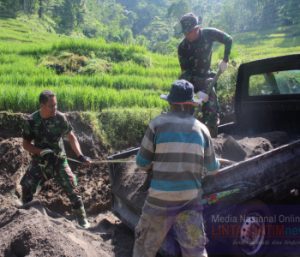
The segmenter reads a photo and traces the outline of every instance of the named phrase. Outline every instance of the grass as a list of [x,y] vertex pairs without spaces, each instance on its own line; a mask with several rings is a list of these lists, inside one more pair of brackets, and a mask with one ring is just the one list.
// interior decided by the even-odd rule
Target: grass
[[[0,19],[0,110],[10,110],[16,112],[32,112],[38,108],[37,101],[39,93],[45,89],[50,89],[57,93],[60,111],[70,111],[74,110],[99,112],[103,123],[101,128],[106,130],[109,135],[117,138],[122,143],[110,142],[119,147],[126,145],[126,140],[133,142],[134,134],[141,136],[141,132],[152,115],[167,107],[167,103],[160,99],[159,95],[168,91],[172,82],[178,78],[180,70],[176,54],[166,56],[148,52],[144,47],[114,43],[107,44],[103,39],[89,39],[77,37],[69,37],[52,33],[51,23],[32,17],[23,16],[16,19]],[[221,104],[231,103],[234,95],[238,64],[256,59],[287,54],[300,53],[300,33],[295,33],[300,30],[299,25],[260,32],[251,32],[234,35],[234,41],[229,69],[220,78],[218,85],[218,92]],[[223,58],[224,46],[216,45],[212,61],[212,67],[216,70],[218,61]],[[117,136],[125,130],[135,131],[131,135],[124,139]],[[133,121],[135,127],[139,128],[138,132],[129,126],[128,120]],[[79,60],[84,62],[83,68],[78,64]],[[60,74],[57,67],[63,70]]]
[[235,35],[235,49],[239,54],[239,59],[243,61],[252,61],[257,59],[278,56],[288,54],[295,54],[300,53],[300,33],[294,33],[300,30],[300,24],[287,27],[280,27],[275,30],[267,30],[260,32],[252,32]]
[[116,149],[123,149],[129,147],[139,146],[148,124],[150,120],[156,116],[161,112],[161,108],[122,108],[124,109],[116,108],[111,108],[102,111],[99,119],[103,129],[105,132],[110,145]]
[[[165,57],[166,62],[162,61],[164,57],[147,52],[143,47],[131,45],[127,46],[119,44],[106,44],[103,40],[59,37],[59,35],[44,32],[43,27],[37,26],[41,31],[35,34],[42,34],[44,38],[36,36],[31,37],[33,19],[28,27],[25,22],[18,26],[22,19],[18,20],[5,19],[0,21],[0,26],[4,28],[0,33],[2,40],[0,44],[0,73],[4,75],[0,76],[0,110],[7,110],[32,112],[37,107],[36,100],[39,93],[44,89],[51,89],[57,93],[62,111],[75,110],[99,110],[110,107],[128,106],[153,107],[164,107],[166,103],[159,99],[160,93],[169,89],[171,83],[178,75],[178,69],[176,57]],[[55,69],[46,68],[44,60],[52,56],[58,58],[69,53],[84,56],[92,63],[109,64],[109,69],[89,74],[84,74],[68,72],[58,75]],[[172,68],[167,68],[169,63]]]
[[48,88],[30,86],[26,87],[26,90],[23,90],[24,87],[15,86],[6,88],[0,86],[0,110],[10,110],[15,112],[19,111],[26,112],[31,112],[37,109],[38,105],[37,101],[39,93],[44,89],[49,89],[55,92],[57,96],[59,109],[65,111],[70,111],[75,110],[84,111],[88,110],[95,111],[100,111],[105,108],[116,107],[145,107],[152,108],[150,107],[164,108],[167,104],[157,96],[157,91],[151,90],[138,90],[134,89],[122,90],[110,89],[102,87],[98,88],[77,86],[47,87]]

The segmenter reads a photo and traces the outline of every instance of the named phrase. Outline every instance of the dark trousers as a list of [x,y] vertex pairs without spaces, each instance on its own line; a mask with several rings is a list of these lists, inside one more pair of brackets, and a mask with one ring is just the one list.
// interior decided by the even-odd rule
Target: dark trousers
[[206,79],[214,77],[215,75],[214,73],[210,73],[205,77],[196,76],[192,75],[187,72],[186,72],[182,74],[181,73],[180,79],[184,79],[188,81],[193,84],[195,93],[201,91],[208,94],[209,98],[208,102],[204,103],[201,107],[202,117],[201,115],[200,121],[204,123],[208,128],[210,132],[212,137],[216,137],[218,133],[219,114],[220,110],[217,96],[216,92],[217,84],[215,84],[213,89],[209,92],[207,92],[208,90],[208,84],[206,83]]

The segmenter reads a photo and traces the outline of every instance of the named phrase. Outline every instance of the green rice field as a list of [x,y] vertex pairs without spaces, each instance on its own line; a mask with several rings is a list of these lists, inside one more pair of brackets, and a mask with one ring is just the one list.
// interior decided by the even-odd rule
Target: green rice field
[[[158,98],[162,92],[167,92],[171,84],[179,75],[180,71],[176,53],[171,56],[164,56],[148,52],[145,48],[137,46],[112,43],[108,44],[101,39],[91,39],[68,37],[47,32],[47,25],[36,20],[23,17],[16,19],[0,19],[0,110],[6,110],[26,112],[31,112],[37,108],[37,96],[43,89],[51,89],[57,93],[60,110],[65,111],[77,110],[84,111],[100,111],[107,108],[118,107],[166,108],[166,103]],[[222,101],[230,101],[234,93],[237,67],[241,62],[278,55],[300,52],[299,35],[293,37],[288,34],[295,30],[289,28],[284,30],[279,28],[277,32],[272,31],[262,34],[250,33],[233,36],[235,43],[232,52],[230,69],[220,78],[219,89],[219,96]],[[222,58],[223,48],[216,46],[217,48],[213,57],[213,66],[215,67],[218,60]]]
[[[169,105],[159,97],[161,93],[167,93],[172,82],[178,78],[180,71],[176,53],[168,56],[151,53],[142,47],[133,45],[125,45],[114,43],[107,43],[102,39],[89,39],[77,36],[69,37],[52,33],[46,22],[38,20],[33,17],[22,16],[15,19],[0,19],[0,111],[31,113],[38,108],[38,96],[42,90],[48,89],[52,90],[57,94],[59,111],[78,111],[85,112],[95,126],[98,132],[108,138],[108,142],[112,147],[120,149],[126,146],[138,145],[149,121]],[[237,35],[233,35],[234,43],[231,55],[229,68],[220,78],[218,84],[218,94],[221,104],[232,104],[235,90],[235,84],[238,67],[241,63],[257,59],[300,52],[300,34],[294,33],[300,29],[292,26],[262,33],[252,32]],[[216,45],[211,66],[216,69],[218,61],[223,55],[223,47]]]

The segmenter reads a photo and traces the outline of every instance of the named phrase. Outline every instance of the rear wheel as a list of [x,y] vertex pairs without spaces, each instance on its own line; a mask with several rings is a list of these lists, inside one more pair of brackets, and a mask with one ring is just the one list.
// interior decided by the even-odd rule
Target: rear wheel
[[233,246],[234,254],[237,254],[237,256],[251,256],[255,257],[260,256],[264,256],[266,253],[269,245],[268,238],[268,229],[267,222],[270,222],[271,213],[269,209],[263,202],[259,201],[251,201],[239,206],[236,214],[239,218],[239,226],[238,232],[234,241]]

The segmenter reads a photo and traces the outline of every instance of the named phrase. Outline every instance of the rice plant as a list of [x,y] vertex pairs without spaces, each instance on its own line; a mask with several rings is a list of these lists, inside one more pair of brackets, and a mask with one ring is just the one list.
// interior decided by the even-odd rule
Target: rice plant
[[[75,110],[87,111],[92,110],[97,111],[112,107],[133,108],[139,107],[156,108],[164,108],[168,105],[159,98],[160,93],[168,91],[172,82],[177,79],[180,73],[180,69],[176,53],[168,56],[151,53],[142,47],[133,45],[124,45],[117,43],[107,43],[102,39],[93,39],[68,37],[47,32],[47,24],[27,17],[21,17],[17,19],[5,19],[0,21],[0,110],[8,110],[30,112],[38,108],[37,101],[38,94],[44,89],[50,89],[57,93],[60,108],[64,111]],[[246,61],[278,55],[300,53],[300,37],[296,35],[292,37],[288,36],[298,28],[279,28],[275,31],[268,31],[260,34],[252,32],[235,35],[231,57],[230,68],[221,77],[218,83],[218,92],[221,102],[230,102],[234,94],[237,69],[239,64]],[[217,69],[218,60],[222,58],[224,49],[222,45],[216,45],[212,61],[212,68]],[[74,58],[85,60],[81,67],[74,68]],[[57,71],[56,65],[61,66],[62,72]]]

